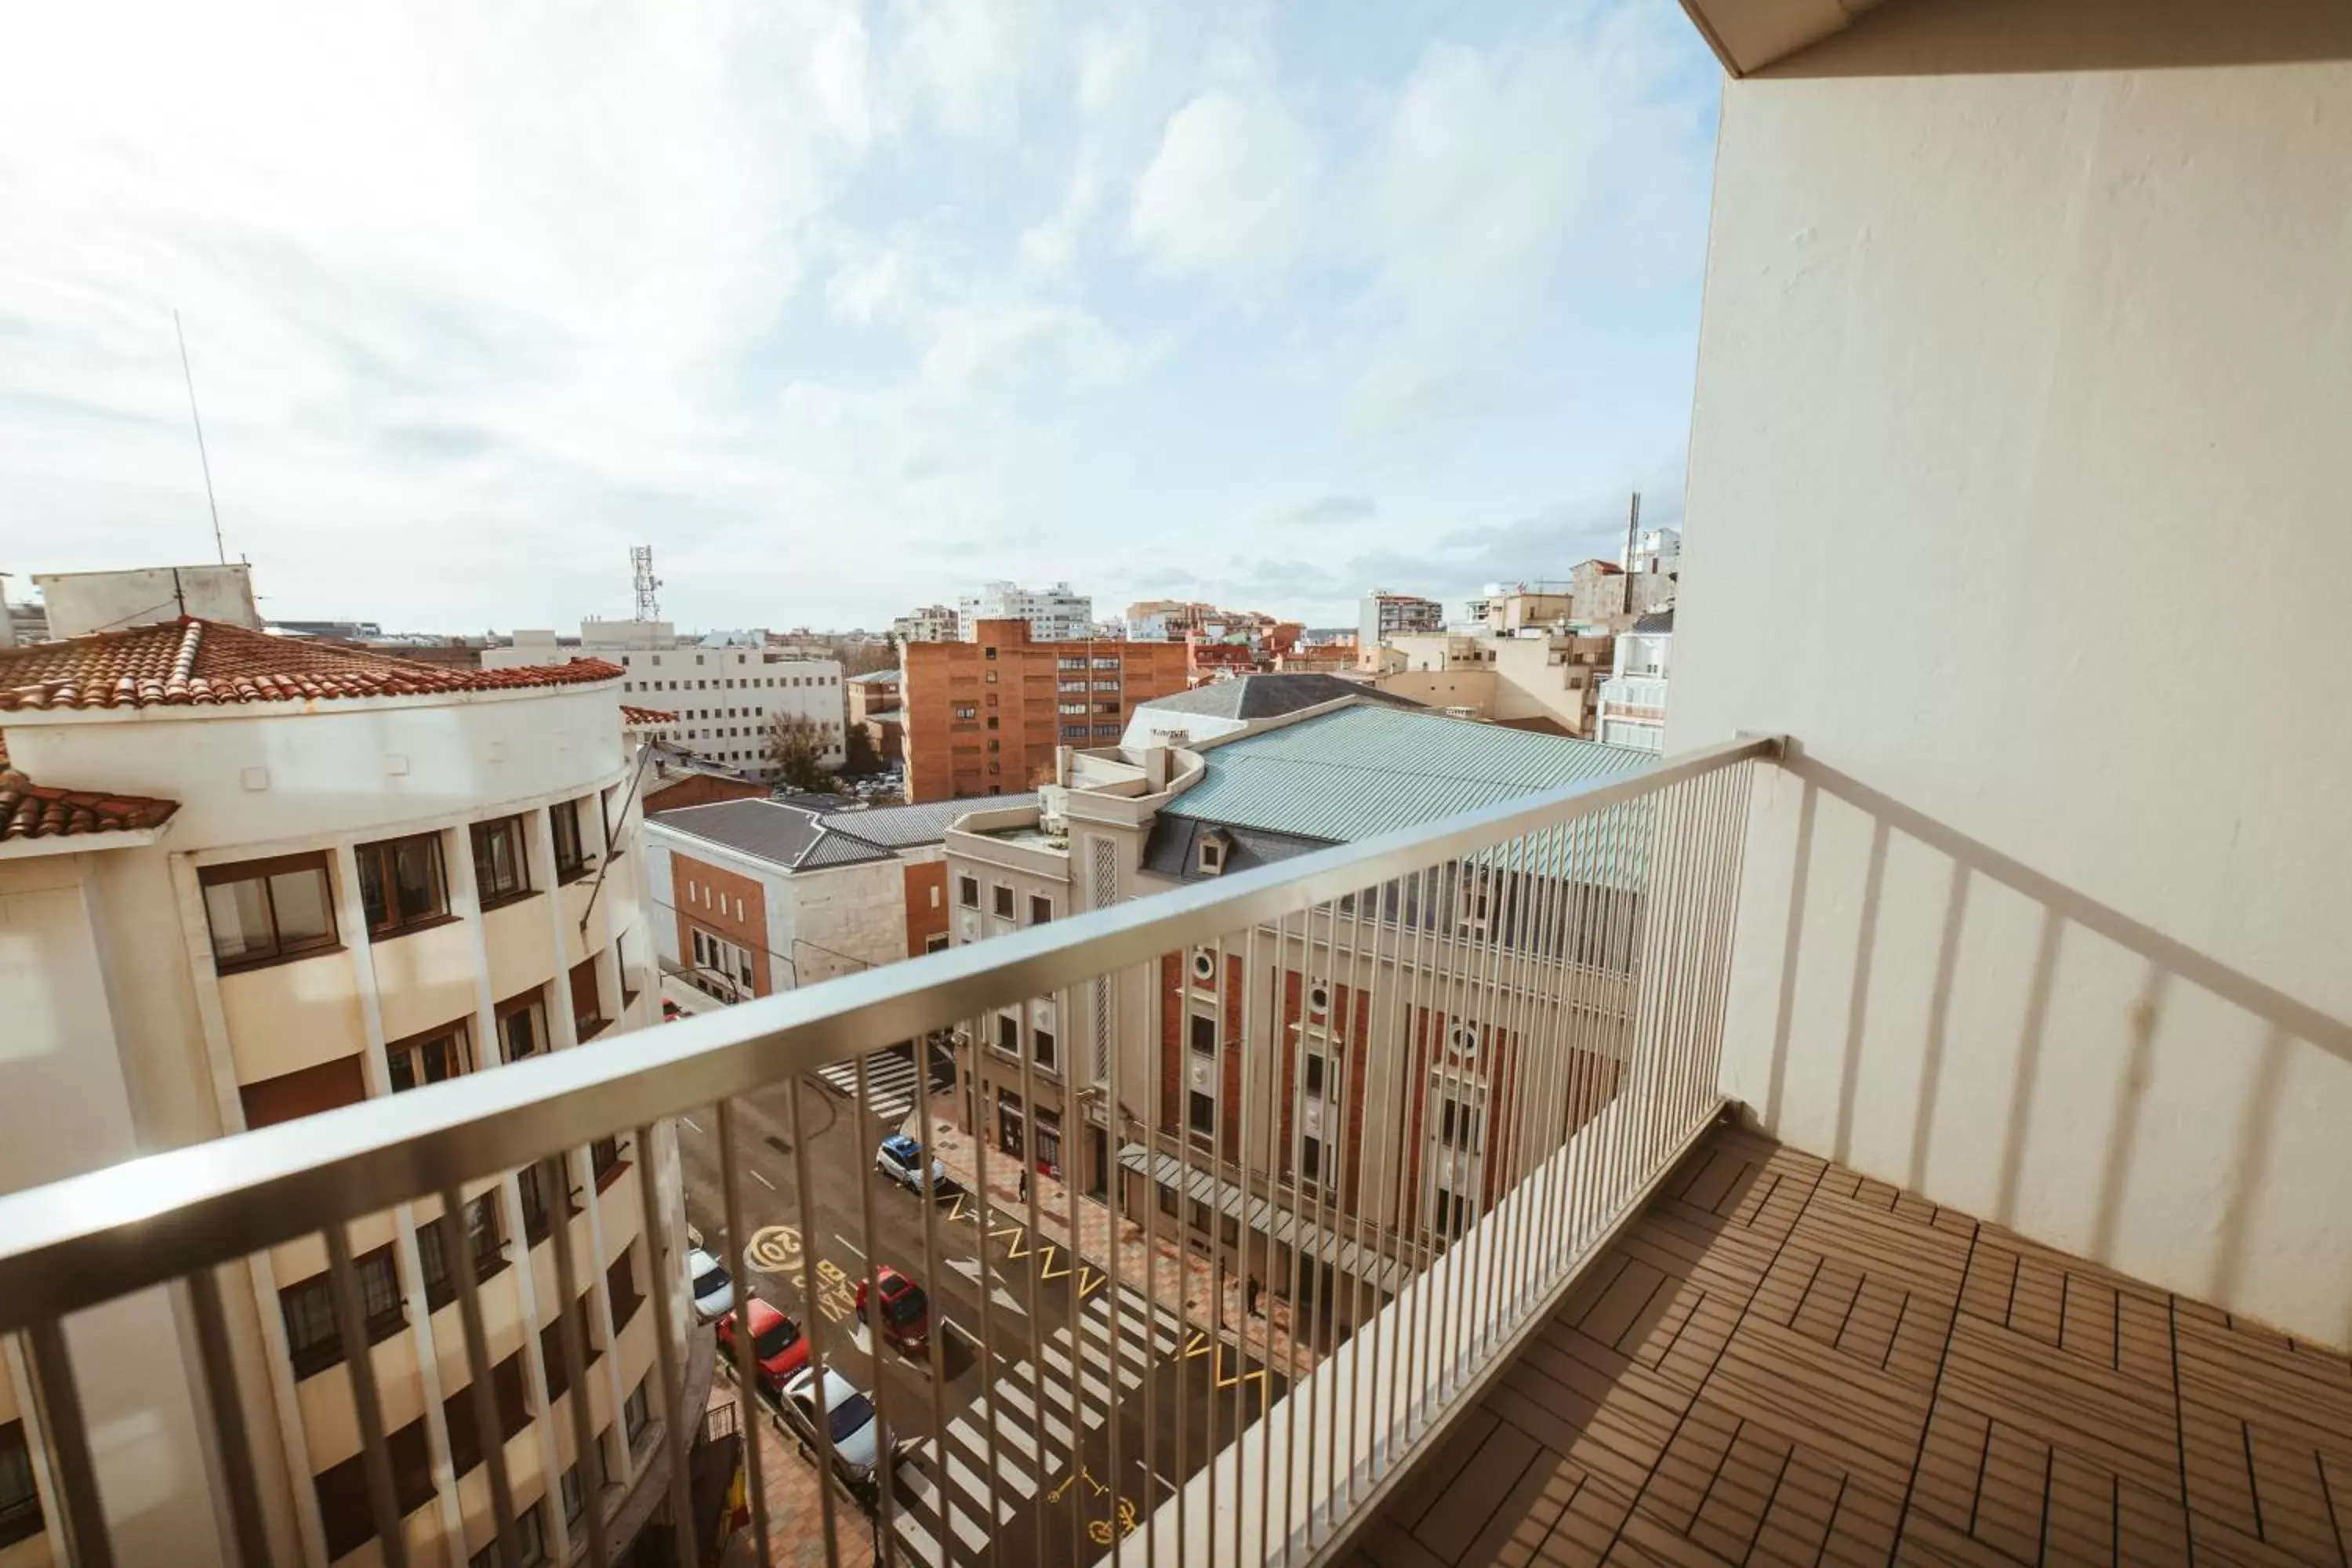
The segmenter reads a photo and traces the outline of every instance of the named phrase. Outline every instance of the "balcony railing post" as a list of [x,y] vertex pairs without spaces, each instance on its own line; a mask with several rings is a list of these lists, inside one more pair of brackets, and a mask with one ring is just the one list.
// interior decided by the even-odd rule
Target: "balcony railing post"
[[[675,1548],[680,1568],[699,1563],[693,1509],[687,1419],[683,1404],[684,1329],[677,1310],[677,1283],[686,1276],[682,1261],[665,1242],[671,1233],[664,1219],[655,1169],[655,1126],[646,1122],[636,1127],[635,1138],[640,1158],[637,1178],[641,1202],[641,1228],[646,1238],[651,1293],[658,1310],[654,1318],[657,1371],[663,1386],[664,1441],[670,1468],[668,1489]],[[744,1272],[740,1258],[730,1275]],[[493,1477],[494,1483],[503,1479],[503,1466]]]
[[491,1496],[496,1558],[509,1568],[520,1568],[519,1544],[515,1538],[515,1510],[494,1391],[488,1374],[490,1363],[472,1238],[455,1239],[452,1235],[465,1230],[460,1190],[449,1187],[441,1193],[442,1218],[433,1223],[447,1226],[440,1236],[444,1262],[454,1277],[460,1310],[460,1325],[469,1373],[469,1404]]
[[331,1303],[352,1389],[362,1448],[363,1478],[381,1551],[388,1568],[405,1568],[407,1556],[402,1510],[398,1508],[373,1361],[373,1349],[347,1232],[339,1223],[325,1230]]
[[112,1547],[89,1441],[89,1430],[61,1319],[34,1324],[26,1332],[26,1349],[41,1429],[46,1435],[53,1461],[52,1476],[64,1502],[66,1543],[76,1568],[112,1568]]
[[734,1292],[732,1345],[740,1397],[744,1408],[743,1458],[755,1552],[763,1568],[772,1563],[761,1447],[754,1423],[761,1389],[750,1325],[749,1239],[740,1194],[740,1164],[731,1099],[722,1099],[713,1106],[719,1152],[721,1195],[731,1270],[739,1281]]

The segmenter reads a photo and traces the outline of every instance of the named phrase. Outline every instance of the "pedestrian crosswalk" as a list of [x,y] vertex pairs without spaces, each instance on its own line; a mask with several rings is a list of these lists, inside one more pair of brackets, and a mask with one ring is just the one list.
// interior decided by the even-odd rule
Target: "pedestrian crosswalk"
[[[904,1120],[918,1100],[916,1068],[910,1058],[895,1050],[879,1052],[866,1058],[866,1072],[869,1109],[877,1118],[894,1124]],[[836,1061],[816,1069],[826,1085],[854,1104],[857,1092],[857,1069],[855,1061]]]
[[950,1420],[943,1438],[918,1444],[903,1467],[895,1528],[908,1558],[936,1566],[984,1561],[992,1533],[992,1514],[999,1526],[1027,1511],[1042,1487],[1052,1501],[1057,1482],[1082,1461],[1078,1432],[1088,1434],[1084,1448],[1100,1467],[1108,1440],[1097,1436],[1110,1418],[1113,1379],[1122,1405],[1134,1398],[1154,1363],[1179,1352],[1189,1338],[1177,1318],[1122,1285],[1089,1296],[1075,1325],[1064,1325],[1037,1346],[1038,1359],[1002,1364],[994,1371],[992,1389]]

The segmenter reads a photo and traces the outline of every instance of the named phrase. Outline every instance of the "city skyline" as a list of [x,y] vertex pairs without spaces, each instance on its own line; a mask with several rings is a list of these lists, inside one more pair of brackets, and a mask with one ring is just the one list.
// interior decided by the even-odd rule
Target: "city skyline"
[[[1376,584],[1453,598],[1490,579],[1555,574],[1617,538],[1628,489],[1661,523],[1678,520],[1717,71],[1679,16],[1632,3],[1331,20],[1275,12],[876,11],[843,2],[741,26],[642,14],[593,31],[478,18],[426,27],[292,14],[241,26],[53,15],[0,71],[0,177],[14,193],[0,428],[17,515],[51,520],[41,551],[5,563],[20,574],[212,558],[211,524],[171,319],[183,314],[228,556],[255,563],[268,615],[457,631],[552,626],[627,611],[626,548],[653,543],[680,626],[871,626],[989,578],[1073,582],[1108,605],[1162,595],[1271,608],[1334,626]],[[98,100],[148,103],[132,129],[71,110]]]

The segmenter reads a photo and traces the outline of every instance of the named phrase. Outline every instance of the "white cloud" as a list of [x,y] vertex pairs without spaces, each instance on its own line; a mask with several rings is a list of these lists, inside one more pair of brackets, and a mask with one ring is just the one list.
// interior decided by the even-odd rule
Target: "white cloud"
[[1683,57],[1670,30],[1684,25],[1657,7],[1631,6],[1581,16],[1544,34],[1481,50],[1450,43],[1429,47],[1399,94],[1383,139],[1365,167],[1364,233],[1374,274],[1370,301],[1388,323],[1352,396],[1355,426],[1366,435],[1490,409],[1511,398],[1510,375],[1499,367],[1514,337],[1554,302],[1548,296],[1606,268],[1655,268],[1661,257],[1695,258],[1704,222],[1706,143],[1700,107],[1673,89]]
[[1130,241],[1158,270],[1175,278],[1208,276],[1247,286],[1277,278],[1301,252],[1313,231],[1318,155],[1308,131],[1272,98],[1245,99],[1220,89],[1193,98],[1169,119],[1158,153],[1137,183],[1128,226]]
[[950,136],[996,143],[1011,142],[1021,128],[1023,100],[1035,84],[1059,29],[1042,0],[989,0],[989,4],[970,4],[963,0],[898,0],[892,8],[897,35],[895,106],[901,120],[925,117]]

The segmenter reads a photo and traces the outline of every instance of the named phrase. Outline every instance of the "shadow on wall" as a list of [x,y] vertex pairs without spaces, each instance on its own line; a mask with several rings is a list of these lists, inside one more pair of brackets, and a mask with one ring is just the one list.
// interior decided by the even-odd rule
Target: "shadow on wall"
[[2141,69],[2352,59],[2352,10],[2333,0],[1886,0],[1854,16],[1846,28],[1756,74],[1759,79]]
[[2042,874],[1790,747],[1783,767],[1802,786],[1784,894],[1767,870],[1751,891],[1752,913],[1788,901],[1779,951],[1748,955],[1750,986],[1771,989],[1769,1069],[1729,1069],[1727,1089],[1753,1100],[1762,1124],[1790,1142],[2121,1270],[2343,1347],[2352,1343],[2352,1026]]

